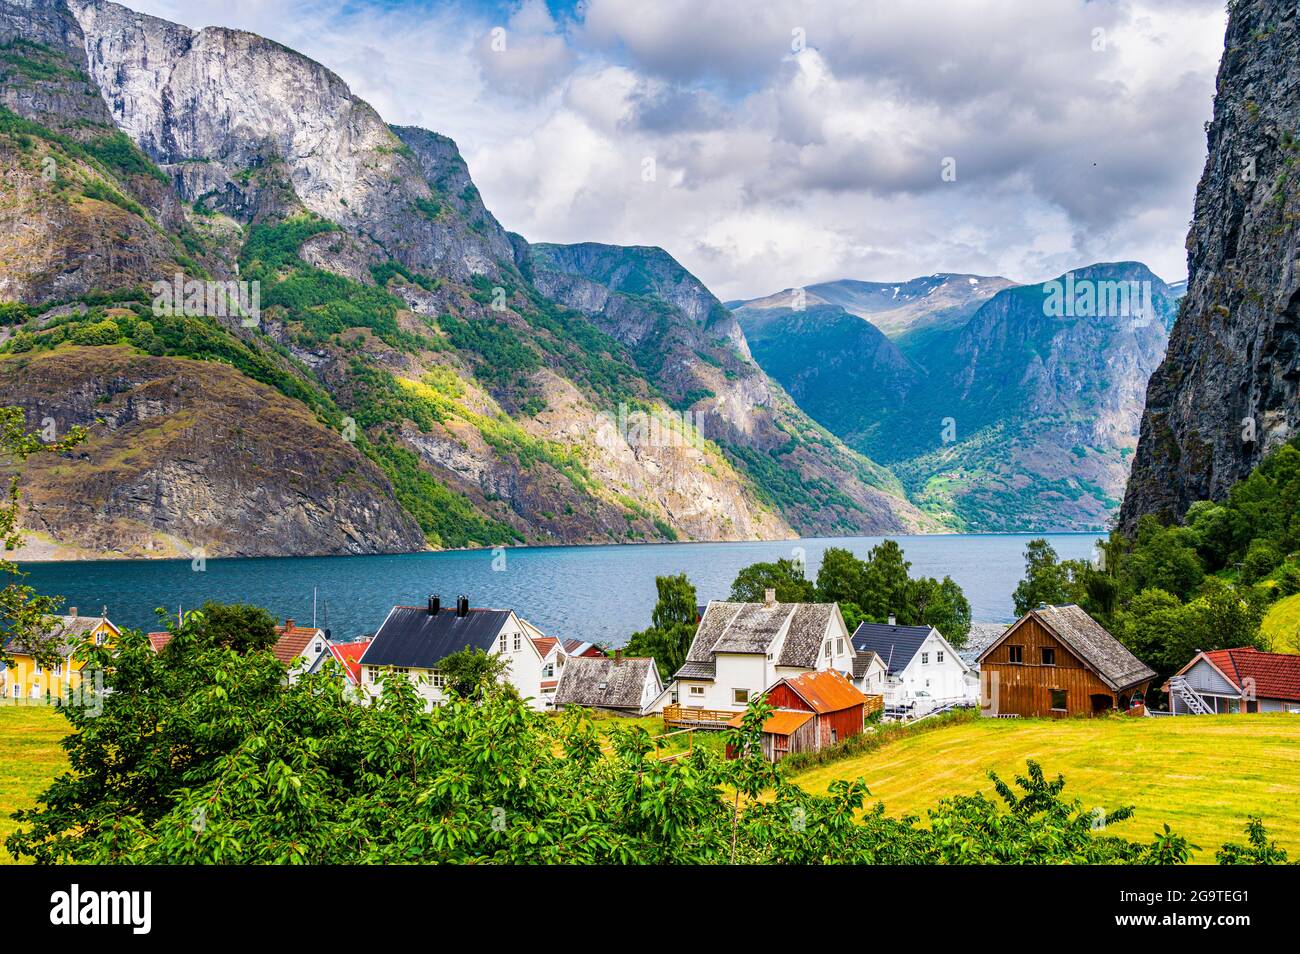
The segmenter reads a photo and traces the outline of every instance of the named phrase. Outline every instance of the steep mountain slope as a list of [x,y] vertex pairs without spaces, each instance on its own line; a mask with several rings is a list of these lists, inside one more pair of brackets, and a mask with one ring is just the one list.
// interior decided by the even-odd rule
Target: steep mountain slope
[[886,335],[895,337],[912,330],[929,327],[949,328],[962,326],[982,304],[998,292],[1015,284],[1004,277],[951,273],[938,273],[897,283],[842,280],[812,284],[799,289],[789,289],[758,299],[728,303],[734,309],[743,309],[750,314],[761,311],[796,309],[795,300],[800,299],[803,307],[809,309],[820,306],[838,306],[848,313],[865,319]]
[[1295,4],[1245,0],[1231,5],[1212,123],[1207,126],[1208,158],[1197,191],[1194,215],[1187,241],[1189,273],[1187,293],[1165,359],[1149,383],[1137,454],[1121,513],[1121,524],[1130,528],[1147,513],[1178,517],[1197,499],[1220,499],[1271,450],[1296,434],[1300,424],[1300,29]]
[[1169,287],[1138,262],[1095,265],[1043,285],[1006,288],[989,298],[960,327],[919,316],[894,341],[836,306],[816,306],[804,312],[742,306],[737,313],[760,363],[792,392],[808,412],[855,447],[894,469],[917,504],[963,529],[983,531],[1102,528],[1114,513],[1136,437],[1142,390],[1163,351],[1175,305]]
[[[603,258],[652,261],[655,281],[644,286],[597,266],[589,280],[506,230],[487,212],[453,141],[427,130],[390,126],[324,67],[259,36],[216,27],[195,31],[96,0],[0,0],[0,225],[0,314],[4,352],[43,357],[80,345],[77,367],[87,378],[120,360],[115,346],[134,348],[132,379],[166,378],[171,357],[220,362],[250,388],[258,381],[298,404],[355,467],[378,466],[358,491],[375,511],[394,497],[430,545],[780,537],[799,530],[895,530],[925,522],[887,474],[815,425],[751,362],[736,322],[697,281],[659,249],[607,250]],[[270,484],[301,527],[313,526],[318,499],[286,493],[293,476],[258,459],[266,448],[248,442],[231,448],[226,463]],[[139,473],[166,497],[180,447],[153,440],[141,452],[124,426],[92,446],[105,457],[145,453]],[[234,514],[220,534],[222,497],[214,495],[215,521],[198,521],[184,541],[216,555],[256,550],[255,531]],[[60,486],[36,471],[27,524],[59,533]],[[162,509],[141,506],[138,515],[117,514],[87,538],[112,548],[111,520],[134,519],[133,539],[168,530]],[[220,285],[236,279],[258,285],[261,309],[251,320],[225,309]],[[189,279],[207,282],[197,307],[160,308],[156,285]],[[360,533],[356,547],[407,550],[421,542],[405,533]],[[322,473],[333,473],[321,439],[298,440]],[[306,539],[286,534],[265,545],[299,553]],[[77,406],[50,406],[60,428],[76,420]],[[678,412],[703,408],[699,437]]]
[[689,412],[695,426],[753,476],[761,493],[803,535],[905,530],[929,525],[923,515],[901,500],[902,488],[889,472],[856,453],[810,419],[754,362],[737,318],[696,279],[661,249],[619,247],[585,243],[577,245],[533,245],[530,252],[530,276],[548,295],[587,314],[602,330],[628,346],[639,367],[675,406]]

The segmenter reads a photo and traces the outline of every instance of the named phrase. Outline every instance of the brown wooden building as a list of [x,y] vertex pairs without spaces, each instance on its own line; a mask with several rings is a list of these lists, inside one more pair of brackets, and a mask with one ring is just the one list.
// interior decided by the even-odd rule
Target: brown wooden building
[[1140,703],[1155,673],[1077,605],[1041,607],[1028,612],[979,655],[982,715],[990,716],[1058,717],[1128,710],[1135,701]]
[[[765,691],[766,700],[775,708],[763,725],[763,747],[765,758],[774,762],[793,752],[816,751],[862,732],[866,715],[881,708],[881,697],[863,695],[843,674],[833,670],[819,670],[781,678]],[[744,714],[735,716],[728,724],[739,727]],[[728,758],[736,754],[729,748]]]

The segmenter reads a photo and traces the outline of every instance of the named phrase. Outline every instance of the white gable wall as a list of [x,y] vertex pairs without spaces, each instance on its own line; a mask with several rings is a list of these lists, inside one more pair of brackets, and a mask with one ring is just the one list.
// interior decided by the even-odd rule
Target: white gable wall
[[920,693],[927,693],[931,700],[952,700],[968,698],[969,692],[968,682],[965,677],[967,668],[953,649],[936,630],[932,630],[905,669],[896,675],[886,700],[893,704],[906,704],[921,698]]

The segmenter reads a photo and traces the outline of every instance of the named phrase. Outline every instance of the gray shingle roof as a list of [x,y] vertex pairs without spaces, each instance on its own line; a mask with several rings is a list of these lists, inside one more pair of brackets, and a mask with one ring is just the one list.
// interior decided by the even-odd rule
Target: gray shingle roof
[[796,605],[778,665],[815,668],[823,639],[835,608],[833,603],[802,603]]
[[576,705],[593,708],[641,709],[643,688],[655,660],[650,658],[626,657],[619,661],[609,657],[570,657],[565,664],[556,692],[555,706]]
[[766,654],[789,620],[785,642],[776,665],[815,668],[823,636],[836,606],[831,603],[744,603],[713,601],[708,604],[687,656],[687,662],[675,673],[675,678],[713,679],[715,672],[715,653]]
[[[1079,658],[1095,670],[1101,679],[1116,692],[1156,677],[1156,673],[1140,661],[1120,642],[1079,606],[1070,604],[1062,606],[1051,606],[1033,610],[1024,618],[1034,617]],[[987,647],[981,657],[989,651]]]
[[[873,658],[879,658],[874,651],[868,650],[858,652],[854,659],[853,668],[853,672],[854,678],[861,678],[867,671],[871,664]],[[881,659],[882,667],[885,660]]]
[[[78,648],[86,644],[92,631],[102,623],[107,621],[105,617],[95,617],[56,615],[47,618],[52,624],[48,646],[54,648],[58,656],[67,657]],[[10,652],[30,653],[32,649],[21,640],[14,638],[4,648]]]

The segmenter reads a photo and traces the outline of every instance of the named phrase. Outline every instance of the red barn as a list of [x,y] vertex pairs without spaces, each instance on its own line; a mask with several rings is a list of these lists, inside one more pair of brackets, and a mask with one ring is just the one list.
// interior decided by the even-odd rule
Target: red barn
[[[763,726],[763,746],[765,758],[774,762],[793,752],[816,751],[862,732],[869,699],[838,671],[820,670],[781,678],[763,693],[774,709]],[[740,726],[742,717],[738,715],[728,725]],[[728,757],[735,757],[729,748]]]

